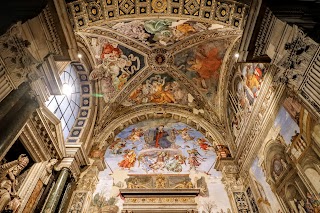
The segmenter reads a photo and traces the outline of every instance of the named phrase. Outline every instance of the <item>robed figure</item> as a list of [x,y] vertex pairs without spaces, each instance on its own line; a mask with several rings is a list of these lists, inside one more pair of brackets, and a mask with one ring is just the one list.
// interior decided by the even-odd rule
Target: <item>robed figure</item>
[[171,148],[175,141],[175,136],[174,132],[171,131],[170,134],[166,131],[165,132],[164,127],[165,126],[161,125],[154,130],[155,131],[150,131],[150,130],[145,134],[144,138],[149,147],[162,148],[162,149],[167,148]]
[[18,159],[4,164],[0,165],[0,211],[1,213],[4,209],[9,210],[11,210],[11,212],[17,212],[18,209],[20,205],[20,201],[19,201],[16,189],[18,183],[17,179],[21,171],[26,167],[29,162],[28,158],[25,154],[21,154]]

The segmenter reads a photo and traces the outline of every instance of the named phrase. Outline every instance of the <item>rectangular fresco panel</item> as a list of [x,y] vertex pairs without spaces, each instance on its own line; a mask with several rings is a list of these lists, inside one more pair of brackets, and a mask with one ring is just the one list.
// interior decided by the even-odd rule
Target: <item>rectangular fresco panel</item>
[[259,95],[264,79],[267,69],[266,65],[261,63],[239,63],[235,68],[233,75],[232,84],[230,84],[229,89],[228,113],[229,113],[231,120],[231,128],[234,136],[236,137],[239,135],[241,128],[244,124],[245,119],[252,111],[255,102]]

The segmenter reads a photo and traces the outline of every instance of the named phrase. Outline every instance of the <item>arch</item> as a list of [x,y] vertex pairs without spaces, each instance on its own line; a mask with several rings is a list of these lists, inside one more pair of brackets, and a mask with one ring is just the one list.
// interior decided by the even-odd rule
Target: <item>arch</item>
[[80,59],[84,66],[87,68],[89,74],[92,70],[93,70],[96,65],[96,64],[94,60],[91,55],[89,47],[85,40],[81,37],[81,36],[77,35],[76,36],[77,43],[79,47],[79,53],[81,54],[82,58]]
[[287,160],[284,156],[286,156],[285,151],[286,146],[278,140],[274,140],[272,139],[268,141],[263,149],[263,153],[262,151],[264,157],[263,161],[266,171],[266,177],[271,177],[273,176],[272,172],[273,170],[272,166],[273,167],[274,158],[277,156],[283,156],[284,158],[284,160]]
[[285,195],[286,199],[288,202],[295,199],[300,200],[301,200],[302,197],[301,196],[295,185],[292,183],[288,183],[285,188]]
[[114,139],[115,135],[125,128],[140,121],[157,118],[173,118],[173,119],[186,124],[194,128],[200,132],[204,134],[209,141],[214,145],[225,144],[224,136],[219,132],[219,126],[213,127],[205,118],[195,114],[189,108],[185,107],[178,107],[174,105],[170,104],[144,104],[126,110],[122,110],[121,114],[115,118],[106,122],[100,121],[102,125],[101,127],[95,130],[99,132],[94,139],[94,143],[101,148],[105,145],[105,142],[110,143]]
[[302,161],[301,163],[301,167],[302,167],[304,171],[309,168],[314,168],[315,170],[315,162],[318,162],[319,161],[316,155],[312,152],[310,153],[308,154],[310,155],[305,156]]

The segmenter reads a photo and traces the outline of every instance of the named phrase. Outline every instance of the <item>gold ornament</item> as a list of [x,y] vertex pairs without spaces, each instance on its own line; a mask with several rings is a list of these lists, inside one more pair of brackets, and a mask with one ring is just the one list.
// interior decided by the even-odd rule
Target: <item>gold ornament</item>
[[165,11],[167,7],[167,1],[165,0],[152,0],[151,5],[153,10],[157,13],[161,13]]

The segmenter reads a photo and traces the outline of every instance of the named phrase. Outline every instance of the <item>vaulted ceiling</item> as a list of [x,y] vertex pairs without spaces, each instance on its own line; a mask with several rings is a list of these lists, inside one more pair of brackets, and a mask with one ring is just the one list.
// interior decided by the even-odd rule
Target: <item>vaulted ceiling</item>
[[143,120],[169,117],[194,127],[205,135],[208,139],[217,144],[224,144],[228,137],[227,118],[227,83],[235,59],[234,55],[241,36],[248,6],[242,3],[230,1],[170,0],[126,0],[116,1],[112,0],[102,1],[97,0],[89,1],[80,0],[68,2],[69,14],[79,47],[84,55],[83,59],[93,68],[89,78],[97,84],[95,96],[99,98],[99,112],[95,132],[95,142],[112,141],[115,135],[128,126]]

